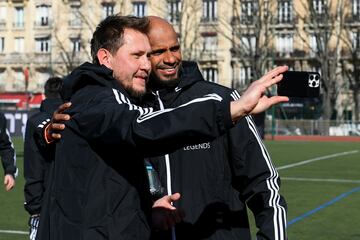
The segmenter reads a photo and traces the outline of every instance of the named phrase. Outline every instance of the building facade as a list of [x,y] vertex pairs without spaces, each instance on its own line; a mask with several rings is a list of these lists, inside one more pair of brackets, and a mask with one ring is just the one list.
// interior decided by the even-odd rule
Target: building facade
[[52,75],[64,76],[84,61],[91,61],[89,45],[92,33],[99,22],[107,16],[115,13],[130,14],[138,16],[155,15],[167,18],[175,27],[179,35],[184,59],[197,61],[206,80],[242,90],[252,81],[258,78],[276,65],[287,64],[293,70],[316,71],[322,73],[323,80],[323,103],[334,107],[328,114],[333,114],[334,108],[341,117],[346,112],[351,113],[351,119],[359,118],[359,85],[358,72],[356,68],[357,52],[360,42],[360,0],[200,0],[0,0],[0,92],[42,92],[45,81]]

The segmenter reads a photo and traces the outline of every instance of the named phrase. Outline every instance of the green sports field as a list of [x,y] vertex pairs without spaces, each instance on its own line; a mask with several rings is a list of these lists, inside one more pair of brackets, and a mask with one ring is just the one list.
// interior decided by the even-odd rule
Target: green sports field
[[[360,240],[360,143],[338,142],[305,142],[283,141],[267,141],[266,144],[275,165],[279,170],[282,181],[281,193],[285,196],[288,204],[288,233],[289,239],[300,240]],[[20,175],[17,179],[16,188],[11,192],[7,193],[2,186],[0,190],[0,240],[23,240],[29,238],[24,234],[27,230],[27,222],[28,216],[23,207],[23,194],[22,159],[22,139],[13,139],[17,152],[18,167],[20,168]]]

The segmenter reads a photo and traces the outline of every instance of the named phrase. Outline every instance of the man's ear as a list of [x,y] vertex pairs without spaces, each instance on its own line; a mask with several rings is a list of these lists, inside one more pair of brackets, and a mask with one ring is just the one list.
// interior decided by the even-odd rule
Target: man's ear
[[105,65],[107,68],[112,69],[111,60],[112,56],[110,52],[106,49],[104,48],[100,48],[97,53],[97,57],[99,61],[100,65]]

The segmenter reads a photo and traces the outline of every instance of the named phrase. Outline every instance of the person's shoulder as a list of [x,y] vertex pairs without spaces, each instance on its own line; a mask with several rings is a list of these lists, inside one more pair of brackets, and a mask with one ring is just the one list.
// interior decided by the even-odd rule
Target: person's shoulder
[[85,86],[77,91],[71,98],[70,101],[84,101],[92,99],[105,97],[111,95],[112,91],[113,90],[109,87],[99,85],[93,84],[95,85],[88,84],[90,85]]
[[37,127],[42,124],[46,123],[50,120],[51,116],[51,114],[39,111],[33,114],[28,118],[27,123],[27,127],[25,128],[33,127],[33,128]]

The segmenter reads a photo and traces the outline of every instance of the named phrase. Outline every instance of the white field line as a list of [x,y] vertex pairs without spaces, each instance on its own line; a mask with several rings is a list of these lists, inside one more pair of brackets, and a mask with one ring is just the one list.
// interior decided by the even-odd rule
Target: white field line
[[319,182],[326,182],[343,183],[360,183],[360,180],[356,180],[342,179],[326,179],[308,178],[301,178],[285,177],[281,177],[281,180],[285,180],[302,181]]
[[307,160],[296,163],[291,164],[278,167],[277,170],[280,170],[294,167],[298,166],[303,165],[317,161],[323,160],[331,158],[333,158],[346,155],[354,154],[359,152],[358,150],[354,150],[354,151],[343,152],[329,155],[327,155],[320,157],[314,158]]
[[29,233],[30,232],[24,231],[9,230],[1,230],[0,228],[0,233],[4,233],[15,234],[28,235]]
[[[358,152],[358,150],[354,150],[354,151],[345,152],[319,157],[307,160],[292,164],[281,166],[276,169],[279,170],[295,167],[298,166],[317,161],[336,157],[341,156],[352,154],[354,154]],[[360,183],[360,180],[355,180],[335,179],[322,179],[302,178],[297,178],[283,177],[280,179],[285,180],[305,181],[324,182],[328,182],[349,183]],[[1,230],[0,228],[0,233],[18,234],[25,235],[29,234],[30,233],[26,231],[6,230]]]

